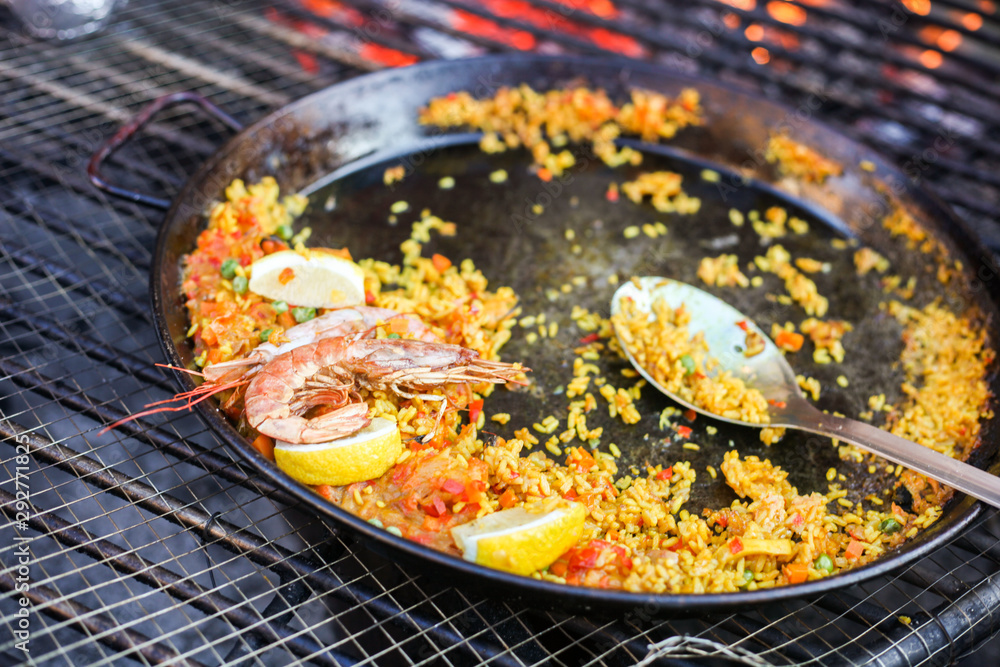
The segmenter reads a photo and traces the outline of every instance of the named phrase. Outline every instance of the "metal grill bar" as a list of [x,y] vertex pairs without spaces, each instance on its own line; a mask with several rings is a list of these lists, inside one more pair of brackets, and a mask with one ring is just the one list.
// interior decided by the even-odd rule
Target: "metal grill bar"
[[[231,460],[208,451],[201,447],[182,441],[164,430],[143,425],[141,421],[135,420],[116,427],[130,435],[172,455],[179,461],[195,465],[228,481],[251,488],[278,501],[291,505],[298,504],[295,500],[266,481],[251,476]],[[130,416],[128,412],[94,404],[86,398],[79,396],[79,390],[62,381],[47,378],[15,362],[0,360],[0,370],[13,382],[66,405],[80,414],[88,417],[99,423],[110,424]]]
[[[345,656],[337,656],[339,660],[327,659],[322,648],[307,638],[300,636],[285,625],[256,612],[250,607],[218,593],[211,592],[168,569],[160,566],[94,535],[58,517],[31,506],[29,524],[32,529],[55,538],[59,542],[155,589],[164,591],[175,598],[190,604],[211,617],[222,617],[234,626],[255,636],[265,644],[279,643],[287,647],[297,656],[310,658],[311,662],[321,665],[333,665],[350,662]],[[15,496],[0,489],[0,510],[13,521]],[[99,641],[112,641],[115,634],[126,628],[111,626],[96,634]],[[36,607],[45,611],[47,603]]]
[[[82,632],[91,636],[100,636],[102,642],[119,651],[122,657],[131,657],[137,653],[142,656],[145,663],[155,665],[161,664],[182,665],[189,667],[207,667],[202,663],[182,658],[174,651],[159,645],[143,634],[127,628],[122,628],[109,616],[93,610],[71,599],[66,598],[51,588],[44,586],[32,586],[25,594],[33,606],[52,618],[59,620],[76,627]],[[15,590],[17,585],[15,578],[5,571],[0,571],[0,590],[8,593]],[[0,655],[10,657],[10,653]]]
[[138,304],[132,296],[96,277],[89,278],[71,269],[61,266],[14,242],[7,240],[2,250],[13,263],[29,271],[38,273],[44,277],[49,277],[57,284],[66,290],[80,290],[95,298],[110,305],[126,315],[138,317],[148,322],[152,319],[148,307]]

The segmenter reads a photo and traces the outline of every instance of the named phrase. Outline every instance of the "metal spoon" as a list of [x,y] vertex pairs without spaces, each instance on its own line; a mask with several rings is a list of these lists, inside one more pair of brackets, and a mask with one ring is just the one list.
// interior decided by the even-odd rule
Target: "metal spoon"
[[[612,314],[618,314],[622,299],[632,299],[639,309],[652,314],[652,302],[660,298],[673,308],[685,305],[691,316],[688,327],[692,334],[702,331],[709,348],[708,354],[720,362],[711,374],[726,370],[761,392],[769,404],[770,424],[756,424],[719,416],[684,400],[664,388],[635,360],[618,331],[619,342],[633,365],[652,385],[679,403],[700,413],[732,423],[755,427],[780,426],[802,430],[842,440],[918,472],[1000,509],[1000,478],[967,464],[863,422],[824,413],[807,401],[798,386],[793,370],[770,338],[747,317],[725,302],[702,290],[685,283],[660,277],[642,277],[624,284],[616,291],[611,304]],[[745,344],[746,332],[738,323],[759,334],[764,339],[764,350],[750,358],[737,351]]]

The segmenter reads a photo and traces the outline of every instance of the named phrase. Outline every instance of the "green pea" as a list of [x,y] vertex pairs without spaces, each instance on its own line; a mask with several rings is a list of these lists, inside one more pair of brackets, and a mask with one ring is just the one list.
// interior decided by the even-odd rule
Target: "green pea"
[[818,570],[825,570],[830,573],[833,573],[834,565],[832,559],[827,554],[823,553],[816,558],[814,562],[814,567]]
[[279,314],[286,312],[289,308],[288,303],[282,300],[278,300],[280,301],[275,301],[271,304],[275,311]]
[[744,586],[750,584],[754,579],[754,573],[749,569],[745,569],[742,576],[744,581]]
[[895,519],[890,517],[882,521],[880,525],[880,528],[883,533],[890,535],[895,533],[902,529],[902,524]]
[[316,317],[316,309],[311,307],[296,307],[291,309],[291,313],[296,322],[303,323],[308,321]]
[[220,268],[221,275],[228,280],[232,280],[236,275],[236,270],[240,265],[238,260],[234,258],[227,258],[222,264]]
[[397,339],[401,338],[400,334],[394,332],[386,335],[387,340],[388,339]]
[[696,371],[696,365],[694,359],[690,355],[686,354],[680,358],[681,365],[682,364],[686,370],[685,375],[690,375]]
[[270,336],[273,332],[273,328],[269,328],[262,331],[259,335],[261,342],[267,342]]
[[277,228],[276,232],[279,237],[287,241],[293,237],[294,233],[292,226],[288,224],[282,224]]
[[237,276],[232,279],[232,284],[234,291],[238,294],[245,294],[248,290],[248,279],[244,276]]

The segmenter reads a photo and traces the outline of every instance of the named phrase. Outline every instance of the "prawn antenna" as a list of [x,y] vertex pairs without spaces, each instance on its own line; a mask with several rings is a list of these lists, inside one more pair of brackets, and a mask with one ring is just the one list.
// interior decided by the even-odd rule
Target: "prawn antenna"
[[[220,392],[250,383],[250,380],[236,380],[218,385],[206,383],[192,390],[179,393],[171,398],[146,404],[144,407],[149,409],[125,417],[103,428],[97,435],[102,435],[115,428],[139,418],[153,414],[164,412],[173,412],[192,409],[195,405]],[[178,401],[184,401],[183,405],[168,405]],[[197,374],[201,374],[195,371],[188,371]],[[186,370],[172,367],[176,370]]]

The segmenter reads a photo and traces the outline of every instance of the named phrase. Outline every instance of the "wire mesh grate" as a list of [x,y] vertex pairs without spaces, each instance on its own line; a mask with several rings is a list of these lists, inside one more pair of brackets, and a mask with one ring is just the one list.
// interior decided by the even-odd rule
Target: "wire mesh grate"
[[[992,246],[1000,249],[1000,116],[996,9],[986,1],[852,3],[847,0],[602,2],[419,0],[407,3],[367,0],[340,3],[199,1],[133,3],[120,10],[108,30],[72,43],[34,41],[5,16],[0,37],[0,327],[0,457],[7,482],[0,487],[5,539],[0,546],[0,613],[13,634],[0,638],[0,661],[23,661],[18,642],[20,584],[30,581],[30,658],[40,664],[191,664],[449,665],[632,664],[655,658],[727,657],[746,664],[945,664],[974,651],[1000,630],[1000,517],[987,511],[965,535],[906,569],[815,600],[782,602],[733,613],[664,618],[639,608],[615,617],[570,615],[459,588],[412,564],[398,563],[346,538],[240,463],[195,416],[137,422],[105,435],[100,427],[174,391],[172,380],[153,365],[163,358],[151,326],[146,291],[158,211],[108,197],[89,186],[82,168],[96,147],[141,106],[164,93],[192,90],[205,94],[244,124],[311,92],[364,72],[426,59],[525,49],[638,57],[731,82],[796,106],[816,102],[815,113],[918,171]],[[227,136],[227,130],[187,114],[166,114],[109,163],[109,173],[120,183],[171,194]],[[30,511],[18,518],[18,490],[30,490]],[[28,550],[31,567],[18,569],[18,556]]]

